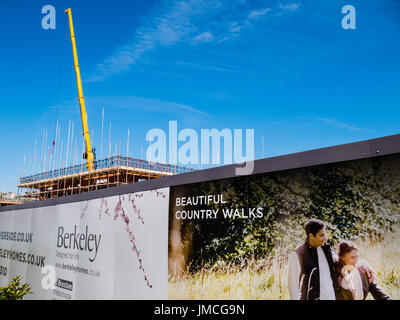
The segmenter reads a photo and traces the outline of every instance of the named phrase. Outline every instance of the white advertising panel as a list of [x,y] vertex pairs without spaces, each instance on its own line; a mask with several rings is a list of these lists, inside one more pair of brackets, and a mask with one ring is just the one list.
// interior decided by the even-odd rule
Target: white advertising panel
[[27,295],[27,299],[168,299],[168,218],[169,188],[101,198],[79,202],[21,210],[9,211],[0,214],[0,286],[6,286],[14,276],[20,276],[23,282],[31,285],[33,294]]

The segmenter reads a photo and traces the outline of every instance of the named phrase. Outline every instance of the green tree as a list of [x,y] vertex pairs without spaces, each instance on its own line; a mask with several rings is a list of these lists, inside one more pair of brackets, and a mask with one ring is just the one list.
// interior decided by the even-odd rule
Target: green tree
[[32,293],[30,285],[29,286],[26,282],[25,284],[21,285],[21,277],[17,276],[13,278],[8,286],[0,288],[0,300],[22,300],[25,295],[29,293],[31,294]]

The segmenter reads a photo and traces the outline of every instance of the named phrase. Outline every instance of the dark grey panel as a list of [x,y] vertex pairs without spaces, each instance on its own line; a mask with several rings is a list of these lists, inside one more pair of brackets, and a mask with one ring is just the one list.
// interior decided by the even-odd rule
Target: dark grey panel
[[[254,161],[254,169],[253,174],[272,172],[339,162],[375,157],[392,154],[400,153],[400,134],[390,136],[346,144],[296,153],[280,156],[262,159]],[[41,201],[33,203],[19,205],[7,206],[0,208],[0,212],[10,211],[10,210],[34,208],[76,202],[122,194],[187,184],[236,177],[235,170],[239,165],[235,164],[191,172],[168,177],[146,181],[105,189],[69,196]]]

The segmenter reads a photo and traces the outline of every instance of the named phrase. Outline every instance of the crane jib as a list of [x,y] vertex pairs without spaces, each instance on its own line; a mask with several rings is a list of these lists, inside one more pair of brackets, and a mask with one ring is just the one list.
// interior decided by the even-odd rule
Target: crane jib
[[71,39],[74,61],[74,65],[77,83],[81,115],[82,125],[85,143],[85,152],[83,156],[87,161],[87,167],[90,172],[94,169],[94,153],[92,149],[90,138],[89,130],[88,128],[87,117],[84,100],[82,85],[80,71],[78,60],[74,30],[72,16],[72,12],[70,8],[64,11],[68,14],[70,29]]

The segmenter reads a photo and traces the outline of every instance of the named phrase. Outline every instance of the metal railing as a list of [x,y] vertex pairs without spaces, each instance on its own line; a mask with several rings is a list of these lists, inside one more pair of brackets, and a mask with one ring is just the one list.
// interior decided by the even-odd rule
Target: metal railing
[[[95,170],[104,169],[120,166],[155,171],[163,173],[170,173],[177,174],[194,171],[194,169],[175,165],[165,164],[138,159],[120,156],[115,156],[109,158],[98,160],[94,162],[94,166]],[[88,170],[85,163],[73,166],[67,167],[19,178],[19,184],[24,184],[32,182],[55,178],[70,175],[87,172]]]

